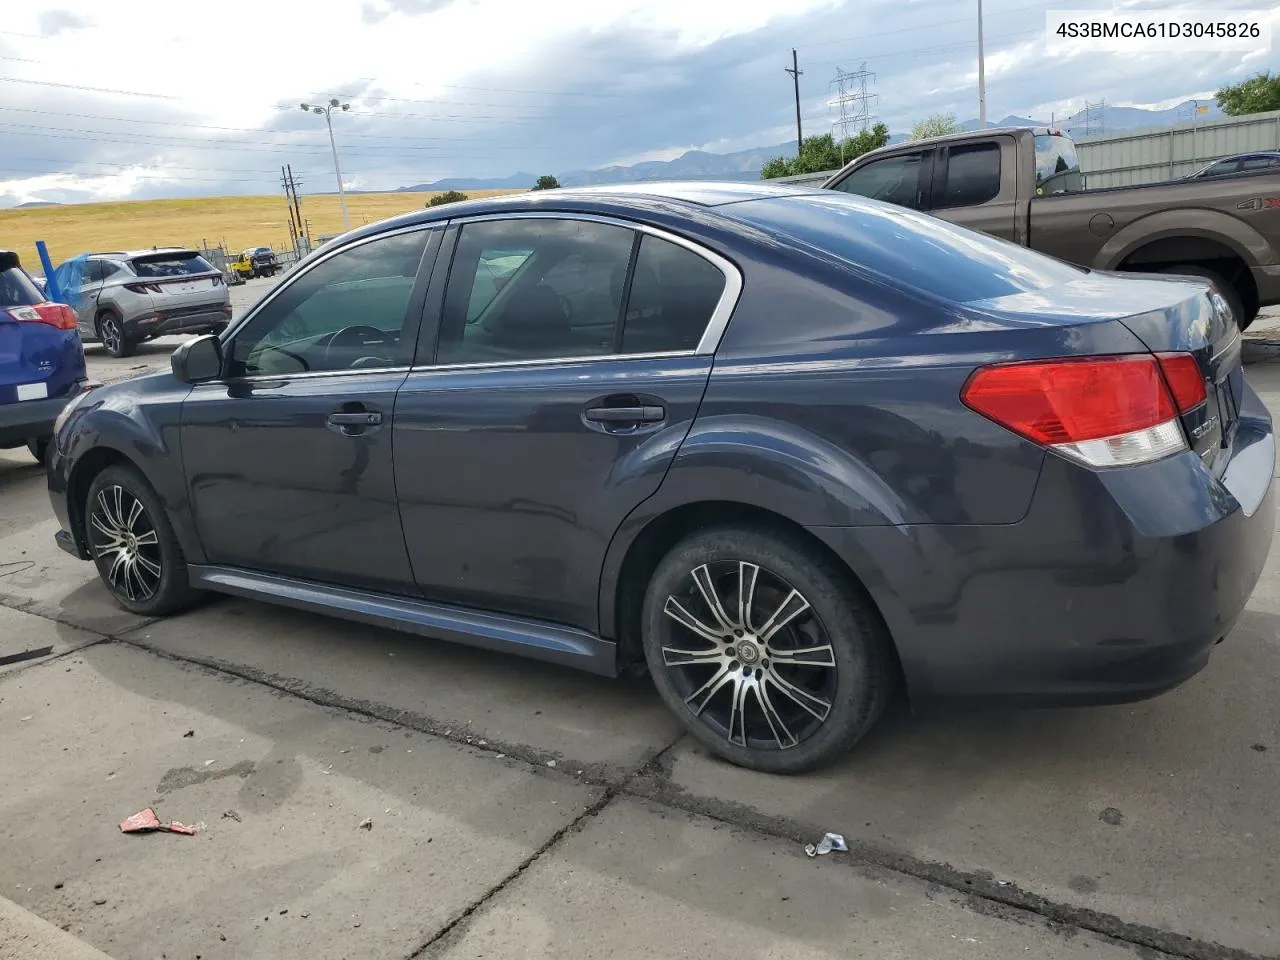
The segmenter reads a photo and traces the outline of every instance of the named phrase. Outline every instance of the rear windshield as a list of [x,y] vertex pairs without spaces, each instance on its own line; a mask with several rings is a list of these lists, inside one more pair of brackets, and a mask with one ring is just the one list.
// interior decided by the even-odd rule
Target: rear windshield
[[34,305],[43,302],[45,298],[22,268],[0,269],[0,309],[9,307]]
[[159,278],[215,272],[211,264],[200,255],[193,254],[175,254],[134,258],[131,262],[138,277]]
[[1085,271],[1013,244],[908,209],[830,190],[821,194],[757,200],[720,207],[719,211],[776,234],[780,234],[827,252],[848,263],[875,272],[897,283],[952,302],[966,303],[1048,288],[1078,279]]
[[1034,137],[1036,162],[1037,196],[1076,192],[1082,189],[1082,178],[1074,142],[1070,138],[1058,135],[1042,134]]

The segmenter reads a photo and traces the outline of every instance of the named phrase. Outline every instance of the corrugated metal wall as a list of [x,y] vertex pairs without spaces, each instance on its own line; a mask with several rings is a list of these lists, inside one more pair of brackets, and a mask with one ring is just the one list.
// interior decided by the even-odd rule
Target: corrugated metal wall
[[1195,123],[1182,123],[1171,127],[1076,139],[1077,148],[1087,187],[1094,188],[1133,185],[1161,181],[1188,175],[1216,158],[1228,155],[1261,150],[1280,150],[1280,111],[1207,121]]
[[[1097,188],[1142,184],[1171,179],[1191,174],[1209,162],[1222,156],[1262,150],[1280,150],[1280,110],[1235,118],[1224,118],[1193,123],[1182,123],[1169,128],[1158,128],[1086,138],[1076,138],[1077,150],[1088,188]],[[773,182],[810,186],[818,186],[836,171],[779,178]]]

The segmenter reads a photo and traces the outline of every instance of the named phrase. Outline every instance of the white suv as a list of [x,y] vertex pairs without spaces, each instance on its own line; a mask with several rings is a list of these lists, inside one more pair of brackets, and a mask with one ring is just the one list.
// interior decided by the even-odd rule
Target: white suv
[[159,336],[180,333],[217,333],[231,320],[230,293],[220,272],[193,249],[166,248],[132,252],[94,254],[61,264],[55,272],[60,294],[77,309],[79,333],[85,342],[101,342],[112,357],[128,357],[138,343]]

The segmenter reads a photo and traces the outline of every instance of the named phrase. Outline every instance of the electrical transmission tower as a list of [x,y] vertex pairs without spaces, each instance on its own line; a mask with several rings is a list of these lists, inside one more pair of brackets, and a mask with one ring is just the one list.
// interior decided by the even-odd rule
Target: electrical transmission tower
[[1086,136],[1102,135],[1106,133],[1105,116],[1106,101],[1102,100],[1096,103],[1085,102],[1083,117]]
[[874,84],[875,74],[867,70],[864,62],[858,70],[850,72],[838,67],[836,76],[830,83],[836,87],[836,97],[827,104],[839,108],[839,118],[833,125],[840,130],[839,139],[843,141],[849,137],[851,128],[855,128],[859,132],[868,130],[872,121],[877,119],[872,112],[872,106],[877,98],[876,94],[868,92],[868,81]]

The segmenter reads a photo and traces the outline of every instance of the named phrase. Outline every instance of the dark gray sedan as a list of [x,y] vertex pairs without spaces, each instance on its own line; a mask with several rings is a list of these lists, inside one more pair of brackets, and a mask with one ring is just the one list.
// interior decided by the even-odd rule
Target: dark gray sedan
[[1155,695],[1195,675],[1244,609],[1272,543],[1275,448],[1270,417],[1243,375],[1238,326],[1218,291],[1201,279],[1098,275],[906,209],[836,192],[750,184],[697,183],[554,191],[448,205],[359,229],[326,245],[223,334],[190,340],[174,353],[171,371],[89,391],[60,418],[48,476],[61,547],[94,564],[118,604],[143,615],[175,614],[204,590],[237,594],[607,674],[647,667],[662,698],[705,746],[733,762],[765,771],[796,772],[833,759],[861,738],[901,685],[912,698],[981,697],[1044,704],[1120,702]]

